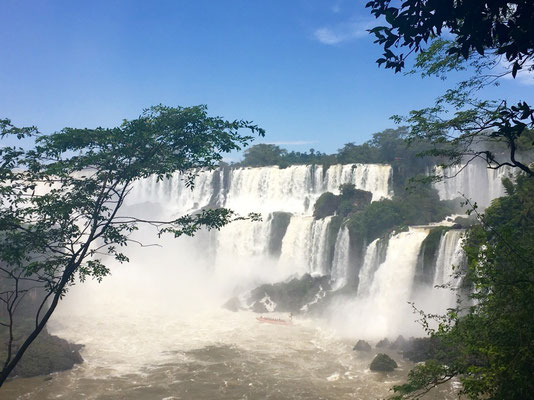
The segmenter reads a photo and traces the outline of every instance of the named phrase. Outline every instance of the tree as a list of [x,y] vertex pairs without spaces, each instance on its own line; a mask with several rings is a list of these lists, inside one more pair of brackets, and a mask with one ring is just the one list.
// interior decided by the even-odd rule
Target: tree
[[[424,154],[443,157],[442,167],[483,159],[489,168],[495,169],[507,166],[517,168],[534,177],[534,170],[518,154],[518,143],[526,132],[534,128],[534,109],[523,100],[510,107],[506,100],[480,100],[475,97],[476,92],[485,86],[498,84],[499,79],[507,75],[514,77],[521,71],[534,71],[534,4],[529,0],[522,0],[511,3],[503,0],[492,1],[472,0],[406,0],[397,7],[391,5],[391,0],[373,0],[366,4],[376,18],[384,17],[387,25],[374,27],[370,32],[375,35],[377,43],[383,47],[384,53],[377,63],[398,72],[404,70],[407,57],[413,53],[418,53],[415,67],[424,76],[438,76],[444,79],[450,71],[465,70],[475,71],[473,76],[460,82],[437,100],[434,106],[412,111],[408,117],[393,117],[398,122],[408,123],[411,128],[410,139],[426,139],[434,146]],[[507,148],[507,153],[496,152],[489,149],[496,146],[500,150]],[[444,40],[442,36],[446,30],[453,40]],[[456,111],[451,119],[446,114],[451,110]]]
[[282,162],[282,158],[287,152],[287,151],[274,144],[258,144],[252,146],[245,150],[243,160],[240,164],[244,166],[258,167],[265,166],[278,165]]
[[[464,247],[468,258],[468,267],[463,280],[465,285],[473,289],[470,296],[472,302],[450,310],[446,316],[439,317],[439,328],[427,330],[447,351],[417,366],[410,373],[407,382],[394,388],[398,399],[417,399],[438,385],[457,377],[462,384],[462,393],[473,399],[530,399],[534,390],[532,372],[534,368],[534,323],[532,316],[534,308],[534,222],[532,215],[534,208],[534,180],[525,174],[520,174],[516,183],[507,180],[506,185],[508,196],[496,199],[483,215],[477,214],[480,224],[469,231]],[[428,328],[427,321],[436,316],[429,316],[421,312],[423,320]]]
[[[89,278],[100,280],[110,273],[102,258],[110,255],[120,262],[129,261],[122,249],[131,242],[130,234],[142,224],[150,224],[158,229],[158,234],[193,235],[201,228],[218,229],[233,220],[244,218],[227,209],[210,209],[168,220],[152,221],[121,215],[119,211],[136,181],[151,176],[161,180],[179,171],[189,187],[193,187],[195,172],[200,168],[214,168],[221,159],[221,153],[237,150],[253,138],[240,133],[243,128],[264,136],[264,131],[248,121],[227,121],[219,117],[208,117],[206,106],[173,108],[160,105],[147,109],[136,119],[125,121],[117,128],[78,129],[69,128],[47,135],[41,135],[35,127],[16,128],[8,119],[0,120],[0,137],[15,136],[19,139],[32,137],[36,145],[30,149],[14,146],[0,148],[0,303],[2,307],[0,329],[7,346],[0,373],[0,386],[4,383],[27,349],[43,329],[61,299],[76,279],[83,281]],[[42,293],[24,338],[17,342],[16,332],[18,323],[28,324],[16,315],[24,297],[37,292]]]
[[[523,399],[532,397],[532,371],[534,367],[532,309],[534,299],[533,246],[532,192],[534,188],[533,146],[534,110],[525,100],[509,106],[506,99],[490,100],[477,98],[482,88],[499,84],[499,80],[508,75],[514,78],[520,73],[534,72],[534,3],[529,0],[514,1],[448,0],[408,0],[398,3],[387,0],[374,0],[367,3],[373,15],[385,18],[385,25],[370,30],[384,50],[383,57],[377,60],[378,64],[399,72],[405,69],[405,62],[410,54],[417,53],[412,72],[420,72],[422,77],[435,76],[445,79],[457,70],[473,73],[438,98],[432,106],[412,111],[406,117],[394,116],[395,121],[410,126],[408,140],[426,140],[433,146],[420,154],[439,157],[442,167],[461,164],[467,165],[473,160],[482,159],[491,170],[508,166],[520,171],[515,182],[505,181],[508,196],[494,201],[484,215],[478,214],[476,205],[466,201],[477,215],[480,225],[469,229],[464,245],[469,260],[467,271],[456,270],[457,279],[461,278],[470,301],[459,304],[444,316],[428,315],[420,311],[423,322],[432,338],[438,340],[448,351],[415,367],[410,373],[407,382],[394,388],[398,399],[419,399],[434,387],[457,377],[462,383],[461,392],[472,399]],[[438,329],[428,329],[430,319],[439,321]],[[441,180],[448,176],[432,177]]]

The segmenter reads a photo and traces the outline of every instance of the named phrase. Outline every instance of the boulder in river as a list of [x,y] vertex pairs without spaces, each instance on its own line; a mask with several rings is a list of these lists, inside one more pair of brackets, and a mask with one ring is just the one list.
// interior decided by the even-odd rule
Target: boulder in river
[[401,335],[399,335],[396,340],[391,343],[390,348],[399,351],[401,351],[405,350],[406,346],[408,345],[408,341]]
[[387,354],[379,353],[373,360],[370,365],[370,369],[373,371],[388,372],[392,371],[399,366],[397,364],[391,357],[390,358]]
[[[314,306],[325,299],[327,292],[331,291],[330,280],[330,276],[313,276],[305,273],[302,277],[272,284],[264,284],[250,291],[246,300],[246,308],[258,313],[279,312],[290,312],[295,314],[308,311],[310,306]],[[235,300],[230,299],[226,304],[226,308],[237,310]]]
[[367,352],[372,350],[372,349],[371,345],[367,342],[363,340],[358,340],[358,341],[353,348],[353,351],[363,351]]
[[384,338],[377,343],[375,347],[378,348],[386,348],[390,346],[390,341],[386,338]]

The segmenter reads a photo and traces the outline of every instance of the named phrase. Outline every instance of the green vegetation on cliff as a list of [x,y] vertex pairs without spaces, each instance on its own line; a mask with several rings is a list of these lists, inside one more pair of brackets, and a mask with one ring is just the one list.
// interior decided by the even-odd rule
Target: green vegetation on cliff
[[[495,199],[483,215],[479,215],[480,225],[473,226],[468,232],[464,248],[468,257],[468,264],[464,282],[475,290],[470,293],[471,302],[451,311],[443,318],[439,319],[439,328],[428,332],[447,348],[454,349],[447,359],[437,358],[417,367],[410,373],[408,382],[395,388],[399,398],[412,398],[419,393],[425,392],[440,382],[458,377],[463,385],[462,391],[471,398],[500,399],[530,399],[534,389],[532,374],[534,366],[534,318],[534,223],[534,178],[519,175],[516,183],[505,181],[508,196]],[[430,314],[426,319],[434,318]]]
[[420,225],[443,220],[446,216],[451,214],[457,208],[454,202],[440,200],[436,190],[427,185],[420,187],[416,190],[412,191],[403,191],[400,195],[396,195],[391,199],[384,199],[370,204],[362,210],[351,215],[348,221],[347,225],[352,236],[368,243],[390,231],[410,225]]

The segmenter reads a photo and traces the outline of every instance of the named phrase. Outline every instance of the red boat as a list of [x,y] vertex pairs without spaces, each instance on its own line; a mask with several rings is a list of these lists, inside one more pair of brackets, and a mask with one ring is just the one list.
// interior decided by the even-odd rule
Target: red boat
[[277,318],[271,318],[260,316],[261,317],[257,317],[257,320],[262,323],[268,323],[278,325],[292,325],[292,321],[290,320],[285,320]]

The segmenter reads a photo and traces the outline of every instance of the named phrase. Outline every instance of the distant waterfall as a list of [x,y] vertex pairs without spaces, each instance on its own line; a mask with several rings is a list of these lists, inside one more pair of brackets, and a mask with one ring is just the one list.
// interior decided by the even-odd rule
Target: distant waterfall
[[349,232],[347,227],[342,227],[339,231],[336,238],[332,268],[331,277],[334,283],[333,287],[336,289],[343,287],[348,281],[348,277],[350,265],[349,253],[350,241]]
[[329,191],[338,194],[340,184],[352,183],[359,189],[371,192],[374,200],[392,197],[391,180],[392,169],[389,165],[371,164],[345,164],[326,167],[311,165],[299,165],[282,168],[276,166],[255,168],[228,168],[197,171],[192,188],[186,187],[183,174],[176,173],[170,178],[159,181],[154,177],[149,177],[135,184],[127,204],[138,204],[146,202],[164,204],[178,214],[189,213],[210,205],[229,208],[243,214],[251,212],[266,213],[281,211],[304,215],[312,215],[314,202],[322,193]]
[[497,169],[488,169],[483,163],[477,162],[473,162],[466,167],[462,164],[450,167],[444,170],[438,170],[438,174],[442,174],[448,178],[434,184],[442,200],[447,200],[465,196],[475,202],[481,207],[488,207],[492,199],[505,195],[505,190],[501,179],[513,176],[513,169],[507,166]]

